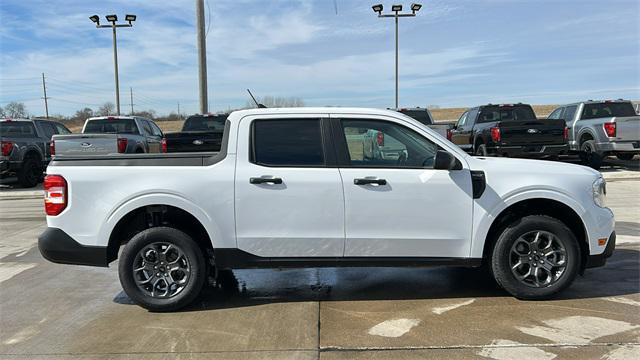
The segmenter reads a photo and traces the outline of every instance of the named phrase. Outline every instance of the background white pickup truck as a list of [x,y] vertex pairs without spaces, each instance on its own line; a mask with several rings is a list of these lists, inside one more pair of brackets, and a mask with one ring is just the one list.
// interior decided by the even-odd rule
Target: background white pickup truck
[[[615,247],[614,219],[611,211],[604,206],[605,184],[599,173],[586,167],[544,161],[472,157],[435,132],[411,118],[393,111],[345,108],[304,108],[296,109],[259,109],[234,112],[227,119],[220,153],[134,154],[55,158],[46,171],[45,198],[48,228],[39,239],[39,249],[45,258],[60,263],[106,266],[117,258],[120,246],[126,244],[119,259],[119,274],[124,290],[137,303],[151,310],[173,310],[189,304],[198,295],[206,279],[226,269],[260,267],[486,265],[501,286],[515,296],[528,299],[546,298],[567,287],[587,267],[602,266]],[[348,136],[372,130],[381,132],[387,140],[403,144],[402,156],[386,158],[364,156],[364,137]]]

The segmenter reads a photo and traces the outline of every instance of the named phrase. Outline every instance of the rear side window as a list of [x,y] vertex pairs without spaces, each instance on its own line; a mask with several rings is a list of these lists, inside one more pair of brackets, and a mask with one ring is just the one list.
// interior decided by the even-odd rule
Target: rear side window
[[153,136],[153,132],[150,124],[149,121],[145,120],[142,120],[142,124],[144,131],[147,136]]
[[84,130],[84,133],[108,133],[131,134],[139,134],[138,128],[133,119],[98,119],[94,120],[90,120],[88,121]]
[[44,134],[47,139],[51,139],[53,135],[57,134],[57,131],[53,125],[53,124],[46,122],[40,122],[39,124],[44,132]]
[[257,120],[253,122],[252,135],[251,159],[255,164],[270,166],[321,166],[325,164],[320,123],[320,119],[288,119],[286,120]]
[[577,105],[573,105],[566,107],[563,117],[566,122],[569,122],[573,121],[574,117],[575,114],[577,109]]
[[35,126],[30,122],[5,121],[0,123],[0,136],[12,137],[27,138],[31,138],[36,137]]
[[619,117],[636,116],[635,111],[631,103],[627,102],[608,102],[603,103],[595,103],[585,104],[582,112],[581,119],[589,119],[611,117]]

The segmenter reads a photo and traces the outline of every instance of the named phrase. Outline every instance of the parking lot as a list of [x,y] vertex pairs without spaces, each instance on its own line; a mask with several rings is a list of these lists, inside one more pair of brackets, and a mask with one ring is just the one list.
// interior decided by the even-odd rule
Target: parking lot
[[0,312],[3,325],[0,329],[0,358],[15,359],[52,358],[139,359],[182,358],[303,359],[380,358],[473,358],[507,359],[598,358],[619,359],[636,358],[640,348],[640,174],[614,162],[604,171],[608,181],[608,201],[617,218],[618,248],[604,268],[589,270],[555,301],[518,301],[500,290],[480,270],[457,268],[421,268],[401,269],[385,268],[277,270],[238,270],[223,288],[207,289],[198,304],[178,313],[151,313],[133,304],[121,290],[115,264],[108,268],[66,266],[49,263],[40,256],[36,246],[36,238],[46,226],[41,202],[36,191],[4,190],[0,202]]

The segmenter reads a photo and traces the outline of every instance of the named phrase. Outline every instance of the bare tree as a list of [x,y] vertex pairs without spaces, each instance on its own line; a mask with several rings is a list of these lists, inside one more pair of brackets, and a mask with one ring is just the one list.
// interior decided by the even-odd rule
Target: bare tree
[[90,108],[86,107],[84,108],[76,111],[74,115],[72,116],[70,120],[75,121],[84,121],[89,118],[94,116],[94,111]]
[[5,116],[7,116],[13,118],[25,118],[29,116],[29,114],[24,103],[18,102],[11,102],[5,106],[4,110]]
[[[269,108],[280,108],[297,107],[301,107],[305,106],[303,99],[296,97],[264,96],[256,100],[261,104],[262,104]],[[248,108],[255,107],[255,103],[251,101],[247,101],[246,106]]]
[[114,115],[115,113],[115,106],[114,104],[110,102],[106,102],[98,109],[97,114],[97,115],[102,116]]
[[0,117],[4,117],[6,116],[3,108],[1,106],[0,108]]
[[151,109],[147,110],[143,110],[134,112],[133,115],[142,117],[150,119],[154,119],[157,115],[155,110]]

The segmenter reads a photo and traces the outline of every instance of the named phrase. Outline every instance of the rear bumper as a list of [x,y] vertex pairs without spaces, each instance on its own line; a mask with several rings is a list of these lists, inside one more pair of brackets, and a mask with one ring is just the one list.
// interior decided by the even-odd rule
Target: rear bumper
[[509,146],[498,146],[488,149],[489,151],[498,155],[512,157],[540,157],[560,155],[567,154],[569,149],[568,144],[563,144],[561,145],[543,145]]
[[38,238],[38,248],[43,257],[48,260],[55,263],[96,266],[108,267],[107,254],[107,247],[87,246],[82,245],[77,242],[61,229],[48,227]]
[[611,257],[615,249],[616,243],[616,234],[614,230],[609,237],[604,251],[602,254],[594,255],[590,255],[587,260],[586,266],[584,267],[589,268],[600,267],[605,265],[608,258]]
[[602,152],[621,152],[640,153],[640,141],[628,141],[624,142],[604,142],[596,144],[598,150]]

